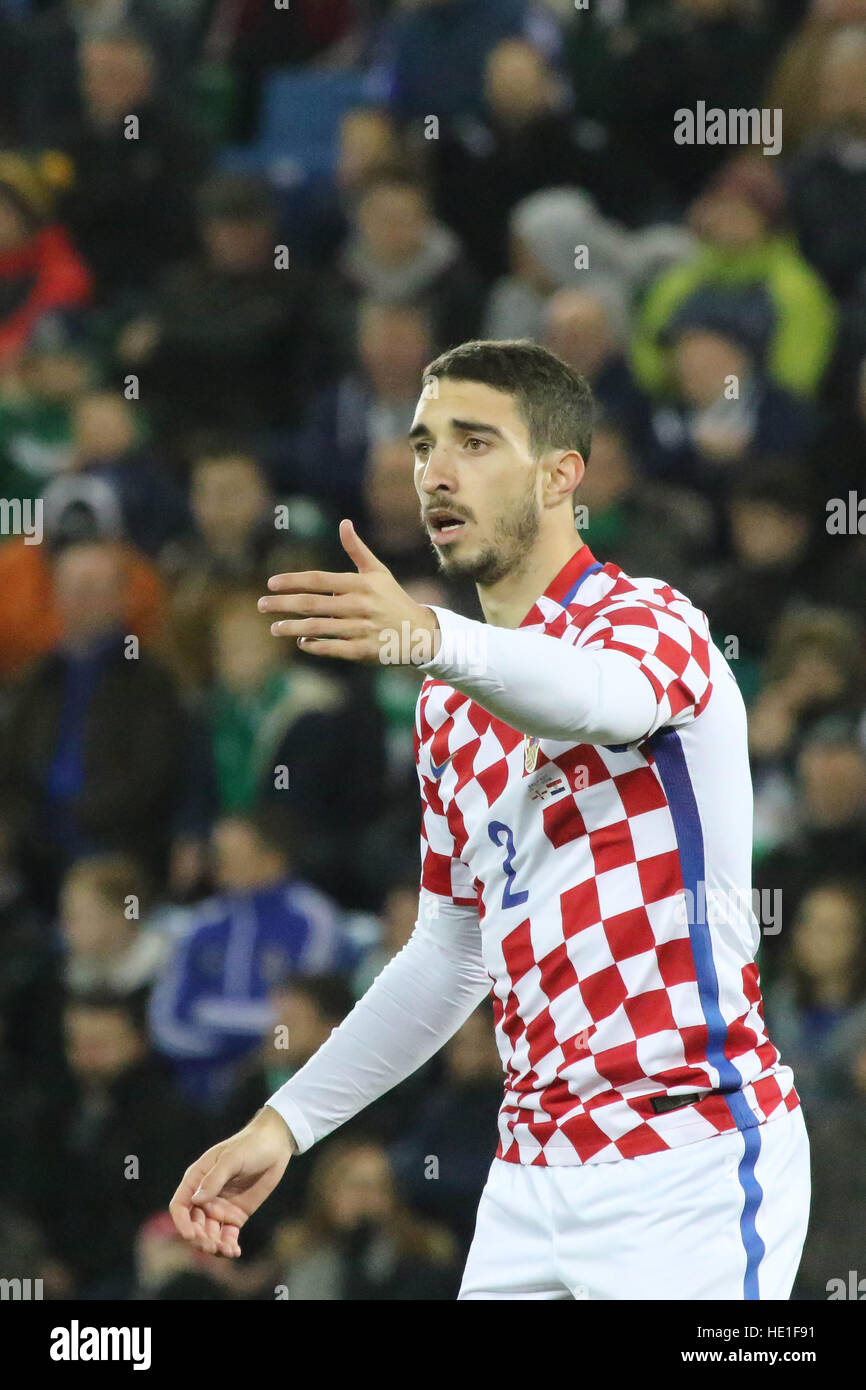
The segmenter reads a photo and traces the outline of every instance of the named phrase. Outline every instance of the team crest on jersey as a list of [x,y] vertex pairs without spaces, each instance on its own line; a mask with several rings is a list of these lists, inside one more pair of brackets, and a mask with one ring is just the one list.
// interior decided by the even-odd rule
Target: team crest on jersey
[[540,801],[545,804],[568,792],[568,784],[556,765],[548,763],[540,771],[527,785],[529,799],[533,801]]
[[524,776],[529,775],[535,771],[537,765],[539,750],[539,737],[526,735],[524,741]]
[[556,801],[557,796],[564,796],[569,789],[569,784],[555,763],[545,763],[537,777],[532,778],[531,783],[527,783],[527,791],[531,801],[540,801],[545,804],[551,801]]

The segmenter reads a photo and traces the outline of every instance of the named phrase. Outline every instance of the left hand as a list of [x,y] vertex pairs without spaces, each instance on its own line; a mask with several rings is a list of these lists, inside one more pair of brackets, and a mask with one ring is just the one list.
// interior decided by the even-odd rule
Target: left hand
[[316,571],[275,575],[267,581],[270,594],[259,599],[258,608],[262,613],[295,615],[273,621],[270,631],[275,635],[295,638],[302,650],[318,656],[331,656],[354,661],[404,665],[419,664],[432,658],[438,650],[438,623],[432,610],[411,600],[387,568],[359,538],[351,521],[341,521],[339,531],[342,546],[356,567],[356,572],[338,573]]

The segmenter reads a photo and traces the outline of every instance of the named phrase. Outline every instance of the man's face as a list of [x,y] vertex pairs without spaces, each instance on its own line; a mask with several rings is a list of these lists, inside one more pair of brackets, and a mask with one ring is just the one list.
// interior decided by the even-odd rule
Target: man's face
[[386,1154],[374,1144],[358,1146],[344,1157],[340,1166],[333,1175],[335,1179],[328,1193],[329,1214],[334,1227],[339,1231],[350,1232],[363,1224],[385,1222],[392,1213],[394,1202],[393,1183]]
[[274,254],[275,232],[272,223],[268,217],[214,216],[206,219],[202,225],[201,232],[210,264],[216,270],[229,274],[244,274],[256,271],[271,263]]
[[769,499],[739,499],[732,502],[731,513],[733,544],[737,557],[745,564],[760,569],[784,568],[802,556],[807,546],[810,532],[808,517],[776,505]]
[[110,1083],[143,1057],[144,1049],[142,1037],[121,1009],[71,1008],[67,1013],[64,1022],[66,1058],[70,1069],[83,1083],[94,1082]]
[[312,998],[301,990],[288,988],[272,993],[271,1000],[274,1010],[274,1024],[285,1029],[285,1036],[270,1032],[266,1038],[266,1056],[269,1064],[300,1068],[327,1039],[339,1020],[327,1017]]
[[423,318],[417,310],[407,307],[387,307],[376,305],[369,307],[362,316],[358,330],[358,356],[376,391],[385,398],[405,400],[414,396],[424,365],[430,358],[431,346]]
[[692,230],[700,237],[724,249],[741,251],[755,246],[765,239],[768,233],[768,222],[759,209],[745,198],[734,196],[727,192],[710,192],[699,197],[693,205],[689,217]]
[[818,97],[819,113],[825,123],[860,132],[866,127],[866,50],[853,46],[848,52],[844,50],[828,55],[823,65]]
[[65,637],[74,642],[95,639],[116,630],[122,623],[127,600],[128,578],[123,560],[114,546],[109,543],[96,542],[72,547],[58,556],[54,571],[54,594]]
[[733,340],[713,331],[695,328],[681,333],[674,346],[673,357],[674,372],[683,401],[692,408],[703,409],[722,398],[729,377],[735,376],[741,381],[750,374],[750,361],[748,353]]
[[269,501],[267,487],[261,471],[254,460],[243,455],[203,458],[193,468],[190,491],[191,505],[198,527],[210,544],[217,546],[244,543],[266,510]]
[[509,124],[519,124],[545,110],[551,103],[552,82],[543,57],[532,45],[520,40],[510,39],[502,42],[492,52],[486,64],[484,86],[487,103],[495,115]]
[[423,195],[413,187],[397,184],[383,184],[372,189],[361,200],[358,213],[361,234],[371,254],[382,263],[391,266],[399,266],[412,259],[421,250],[430,224],[429,215]]
[[368,459],[364,490],[365,500],[370,514],[376,518],[377,529],[381,535],[395,540],[405,538],[413,547],[416,543],[417,503],[410,471],[411,456],[404,439],[378,443],[371,451]]
[[147,51],[136,44],[123,41],[92,39],[83,46],[80,61],[80,83],[85,105],[95,120],[116,120],[137,109],[149,100],[153,86],[152,63]]
[[812,746],[805,749],[800,757],[799,772],[805,806],[810,823],[823,828],[839,826],[862,820],[863,807],[866,802],[866,760],[859,745],[853,743],[849,745]]
[[216,881],[221,891],[241,893],[257,889],[278,880],[285,872],[285,863],[278,851],[262,843],[253,827],[242,819],[227,817],[217,823],[212,838]]
[[112,459],[127,452],[134,447],[136,440],[136,425],[134,415],[125,399],[109,392],[99,391],[86,394],[77,405],[74,414],[74,429],[76,450],[80,459],[92,462]]
[[252,601],[241,597],[229,601],[217,616],[214,628],[214,661],[218,683],[227,691],[239,697],[256,695],[281,664],[281,654],[271,635],[267,624],[263,622]]
[[856,905],[846,892],[827,887],[816,889],[805,898],[797,914],[793,930],[795,959],[816,979],[851,969],[856,957],[860,938],[860,925]]
[[422,520],[444,573],[489,586],[520,567],[538,539],[541,520],[540,468],[530,446],[528,427],[517,412],[514,398],[479,382],[444,379],[432,383],[433,389],[425,388],[417,407],[411,433],[415,462],[415,485],[421,504]]
[[61,930],[63,938],[73,955],[101,959],[113,957],[128,944],[131,934],[129,921],[124,917],[120,904],[112,904],[87,881],[79,877],[65,884],[61,899]]
[[398,148],[395,132],[389,117],[383,113],[364,111],[350,111],[341,125],[337,170],[337,180],[340,187],[346,190],[358,190],[363,184],[366,176],[377,167],[396,157]]
[[569,290],[559,291],[551,300],[548,309],[545,334],[545,346],[568,363],[572,368],[593,380],[614,347],[607,311],[601,298],[588,290]]

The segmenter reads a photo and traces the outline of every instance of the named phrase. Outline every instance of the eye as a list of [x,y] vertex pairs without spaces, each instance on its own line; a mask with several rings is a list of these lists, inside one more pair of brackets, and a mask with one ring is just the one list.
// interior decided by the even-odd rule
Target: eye
[[413,445],[416,461],[423,461],[428,455],[431,446],[430,446],[429,442],[424,442],[419,441]]
[[[486,441],[475,437],[470,437],[467,441],[467,446],[471,452],[477,452],[486,447]],[[476,444],[479,448],[473,448]]]

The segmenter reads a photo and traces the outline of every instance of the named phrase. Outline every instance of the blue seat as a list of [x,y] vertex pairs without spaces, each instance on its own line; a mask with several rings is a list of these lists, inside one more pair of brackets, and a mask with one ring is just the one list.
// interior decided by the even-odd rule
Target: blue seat
[[258,137],[254,146],[261,164],[267,168],[297,166],[300,181],[331,176],[334,170],[340,122],[347,110],[363,101],[365,78],[362,72],[314,72],[285,69],[274,72],[264,84]]

